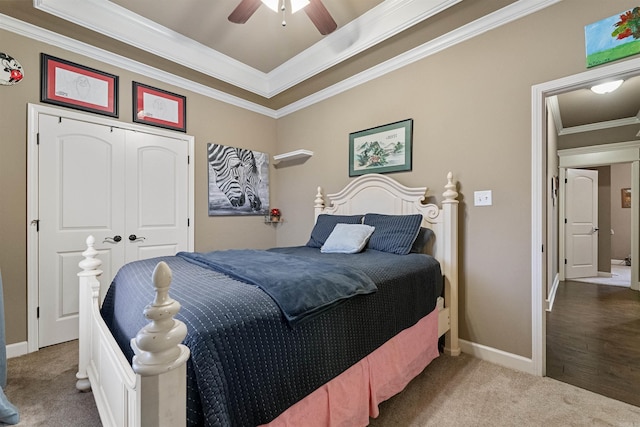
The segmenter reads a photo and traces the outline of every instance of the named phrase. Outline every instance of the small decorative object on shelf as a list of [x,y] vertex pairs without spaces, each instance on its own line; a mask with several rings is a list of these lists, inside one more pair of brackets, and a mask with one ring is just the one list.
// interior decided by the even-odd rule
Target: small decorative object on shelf
[[281,214],[280,210],[277,208],[272,208],[270,211],[270,222],[280,222]]
[[281,211],[277,208],[272,208],[271,210],[270,208],[268,215],[265,215],[264,219],[266,224],[267,223],[278,223],[282,221],[281,216]]

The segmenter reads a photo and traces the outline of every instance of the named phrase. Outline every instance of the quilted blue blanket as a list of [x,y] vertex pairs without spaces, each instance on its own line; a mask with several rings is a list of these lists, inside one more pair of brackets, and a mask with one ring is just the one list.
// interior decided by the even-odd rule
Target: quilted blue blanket
[[[419,254],[397,255],[370,250],[355,255],[322,254],[318,248],[296,247],[268,250],[282,257],[304,257],[309,263],[320,262],[322,270],[339,271],[344,267],[356,268],[370,278],[377,288],[376,292],[351,296],[330,309],[315,314],[312,319],[292,327],[274,299],[259,287],[216,270],[192,263],[182,256],[164,257],[134,262],[126,265],[118,272],[105,298],[101,312],[114,337],[130,361],[133,355],[128,343],[147,322],[141,313],[146,305],[153,299],[152,272],[158,261],[166,261],[174,274],[169,295],[181,303],[182,307],[177,317],[187,325],[188,334],[183,343],[191,349],[191,357],[187,364],[187,419],[190,426],[252,427],[269,422],[289,407],[366,356],[399,332],[411,326],[434,309],[436,299],[442,292],[442,278],[439,264],[431,257]],[[250,264],[251,260],[243,255],[241,263]],[[283,265],[279,269],[292,273]]]
[[241,281],[257,286],[271,296],[281,309],[285,317],[292,326],[316,316],[356,295],[374,293],[377,289],[371,278],[362,271],[349,265],[338,265],[320,260],[259,250],[228,250],[205,253],[180,252],[176,255],[204,267],[219,271]]

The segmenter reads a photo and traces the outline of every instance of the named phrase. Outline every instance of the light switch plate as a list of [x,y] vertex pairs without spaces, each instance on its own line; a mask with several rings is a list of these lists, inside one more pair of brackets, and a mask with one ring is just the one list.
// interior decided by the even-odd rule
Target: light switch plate
[[474,194],[474,206],[491,206],[492,204],[492,191],[490,190],[486,190],[482,191],[475,191]]

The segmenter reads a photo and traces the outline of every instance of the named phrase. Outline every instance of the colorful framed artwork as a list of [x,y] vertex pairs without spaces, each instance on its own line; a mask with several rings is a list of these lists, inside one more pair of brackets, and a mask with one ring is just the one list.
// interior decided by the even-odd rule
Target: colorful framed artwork
[[41,102],[62,106],[118,118],[118,76],[80,65],[42,53],[41,58]]
[[588,68],[606,63],[640,53],[640,7],[635,7],[621,13],[585,26],[586,64]]
[[412,139],[413,119],[404,120],[365,130],[349,133],[349,176],[356,176],[368,173],[386,173],[412,170]]
[[207,143],[208,175],[208,216],[269,215],[269,157],[267,153],[213,143]]
[[134,81],[132,84],[133,90],[133,121],[135,122],[183,132],[186,132],[186,97],[160,89],[145,85]]

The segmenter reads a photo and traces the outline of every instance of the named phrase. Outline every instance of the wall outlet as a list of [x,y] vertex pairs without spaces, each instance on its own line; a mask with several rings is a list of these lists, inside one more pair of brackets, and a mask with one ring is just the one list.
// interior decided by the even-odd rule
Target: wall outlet
[[475,191],[474,194],[474,206],[491,206],[492,204],[492,191],[490,190],[487,190],[483,191]]

